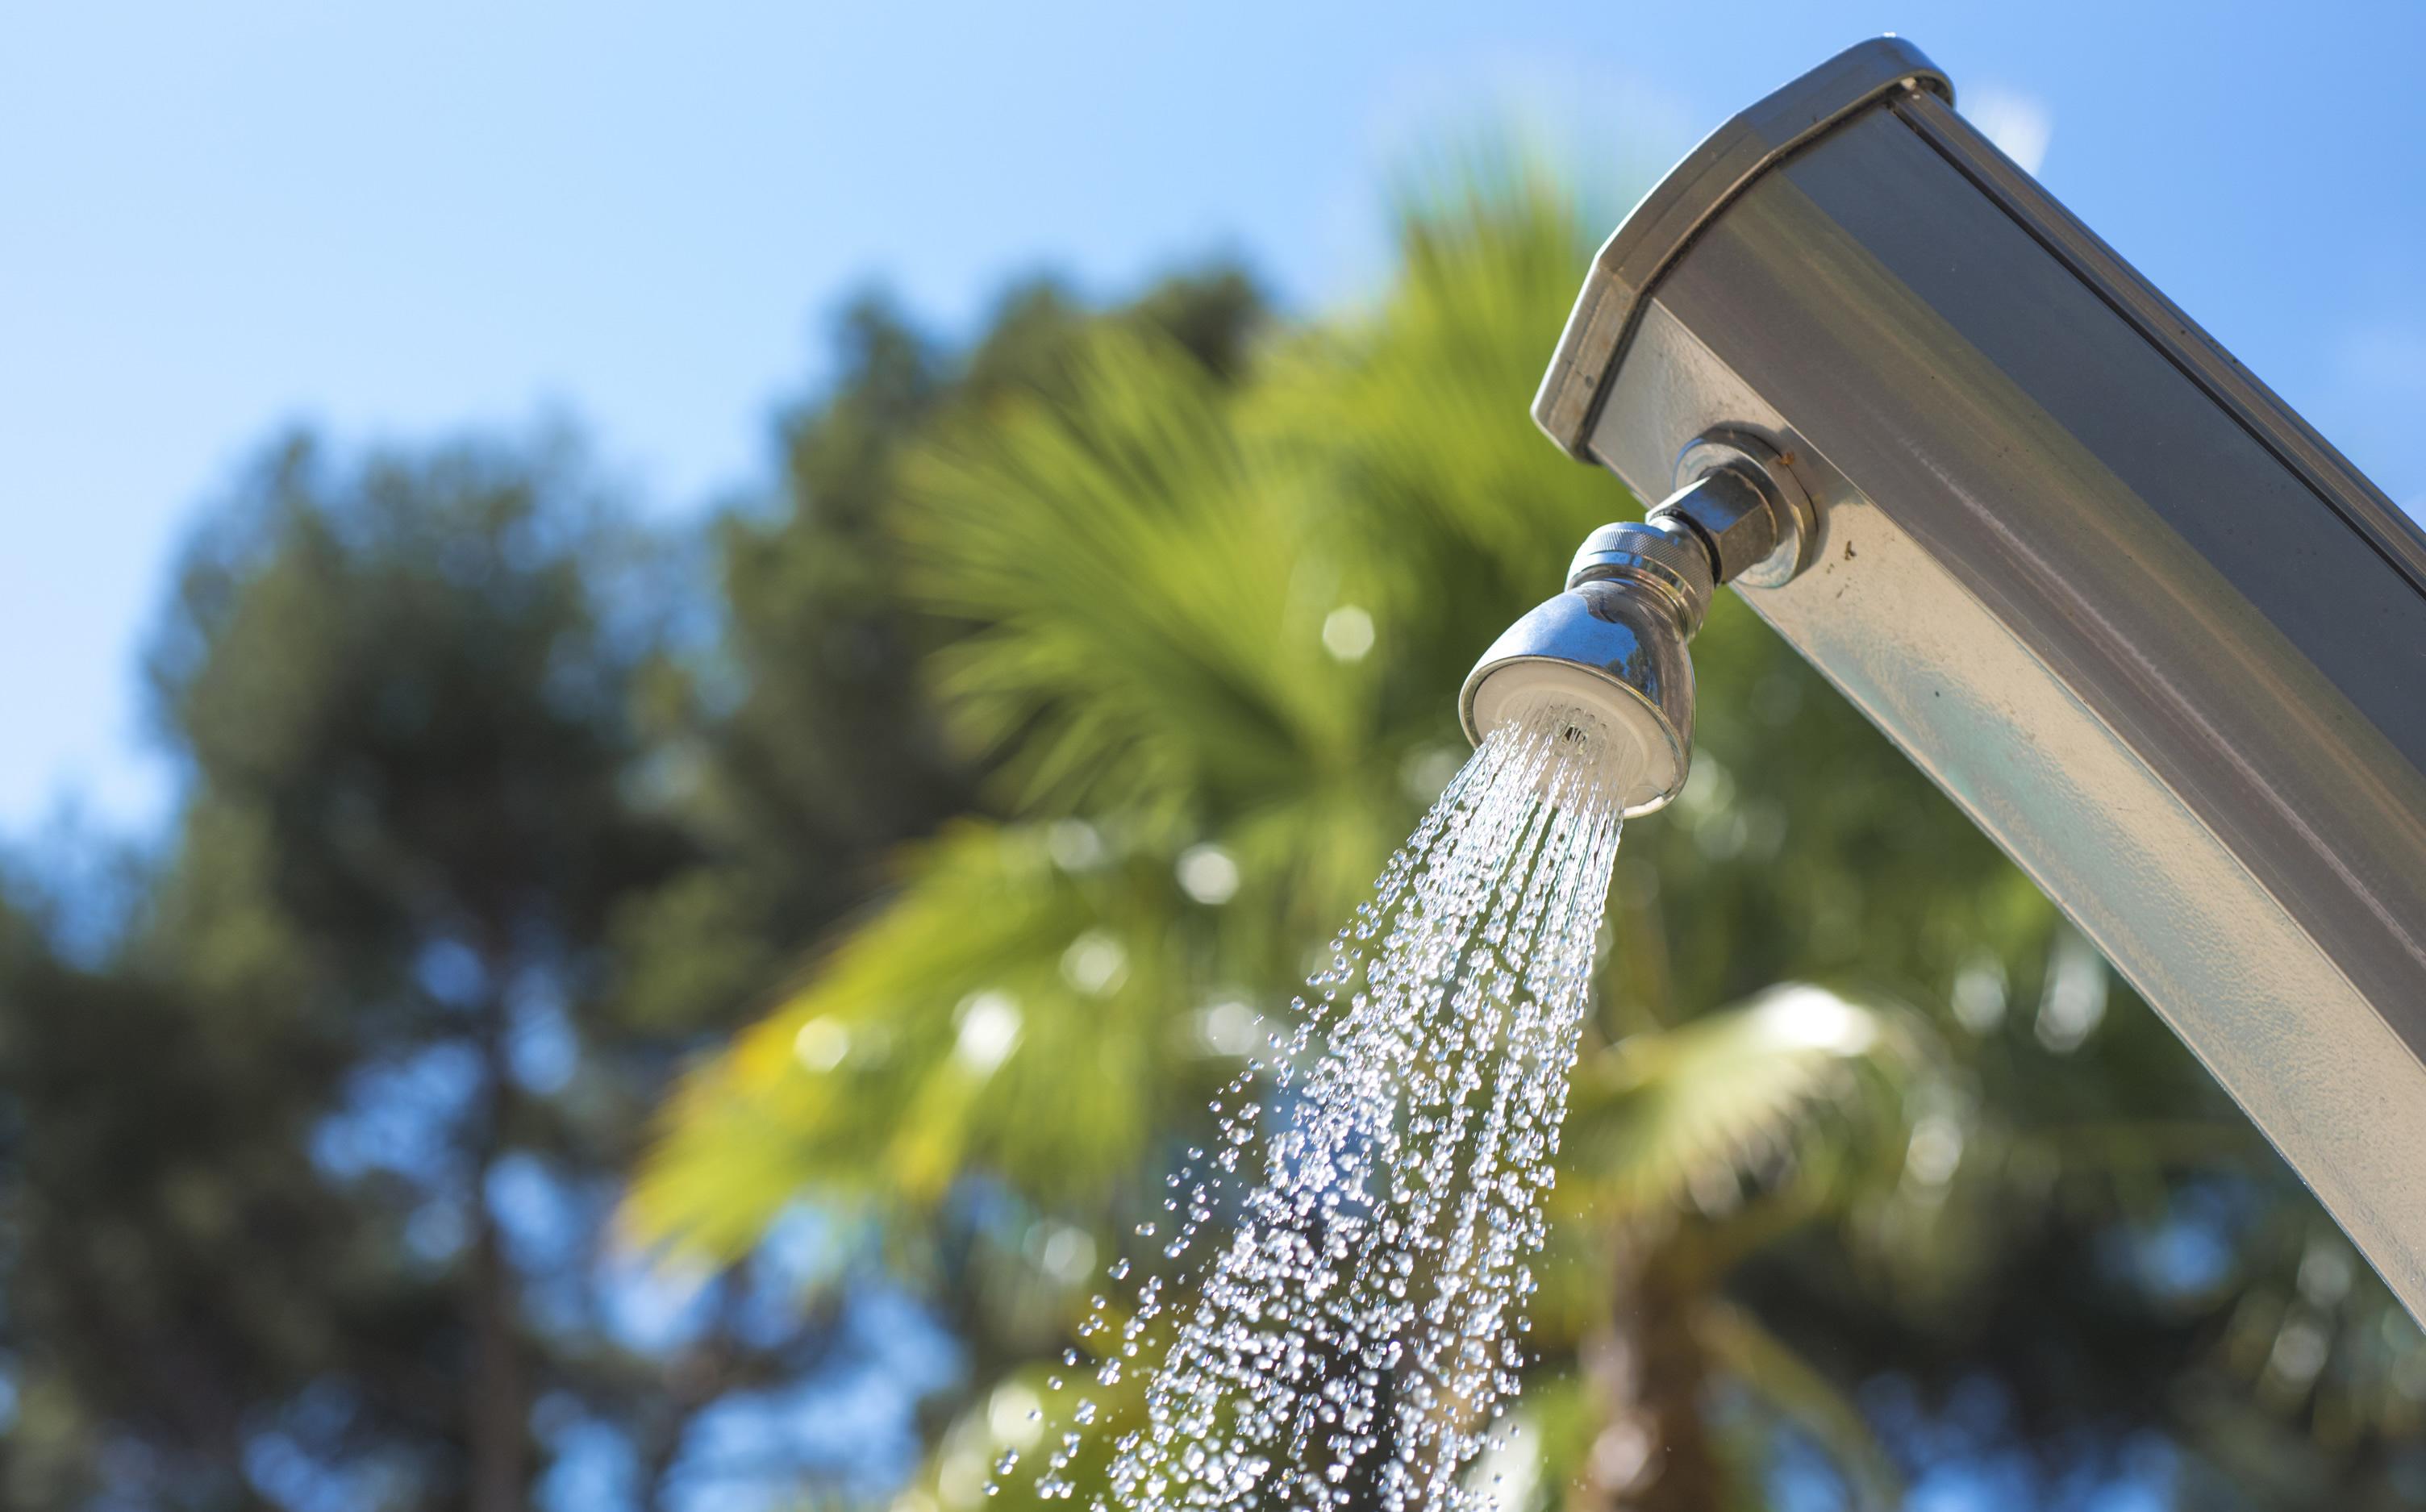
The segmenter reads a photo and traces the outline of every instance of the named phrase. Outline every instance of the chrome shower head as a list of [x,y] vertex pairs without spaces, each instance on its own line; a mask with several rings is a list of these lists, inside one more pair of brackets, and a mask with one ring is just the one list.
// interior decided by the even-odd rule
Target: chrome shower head
[[1608,775],[1627,818],[1657,811],[1681,791],[1690,769],[1695,687],[1687,644],[1701,627],[1716,584],[1738,577],[1783,581],[1800,568],[1814,534],[1807,500],[1772,453],[1751,437],[1726,436],[1698,441],[1679,461],[1680,491],[1658,507],[1645,523],[1605,525],[1586,539],[1570,567],[1565,590],[1519,619],[1483,653],[1461,688],[1460,716],[1466,733],[1478,746],[1492,730],[1554,700],[1597,717]]
[[1686,644],[1701,623],[1713,585],[1708,556],[1690,533],[1673,523],[1606,525],[1586,540],[1569,575],[1567,589],[1523,616],[1494,642],[1466,678],[1459,700],[1465,733],[1478,744],[1495,728],[1553,700],[1597,715],[1622,811],[1628,817],[1662,807],[1682,786],[1689,767],[1694,702],[1693,677]]

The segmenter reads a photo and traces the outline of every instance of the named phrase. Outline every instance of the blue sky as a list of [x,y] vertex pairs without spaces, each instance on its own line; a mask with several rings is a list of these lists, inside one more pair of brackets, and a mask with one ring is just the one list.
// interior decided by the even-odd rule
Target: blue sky
[[1885,29],[1911,35],[2020,146],[2044,142],[2043,180],[2414,512],[2426,504],[2426,94],[2405,81],[2426,44],[2426,6],[2387,4],[1161,4],[689,6],[228,3],[206,7],[18,7],[0,48],[0,838],[24,838],[70,803],[107,827],[138,830],[166,813],[175,777],[145,740],[137,657],[181,537],[240,457],[276,426],[310,420],[355,442],[566,414],[585,424],[660,519],[694,513],[763,475],[769,410],[817,375],[824,317],[850,291],[880,281],[946,330],[968,330],[1008,277],[1050,266],[1108,296],[1213,250],[1242,254],[1298,309],[1351,299],[1383,265],[1382,178],[1431,134],[1517,121],[1604,184],[1638,184],[1736,108],[1845,44]]

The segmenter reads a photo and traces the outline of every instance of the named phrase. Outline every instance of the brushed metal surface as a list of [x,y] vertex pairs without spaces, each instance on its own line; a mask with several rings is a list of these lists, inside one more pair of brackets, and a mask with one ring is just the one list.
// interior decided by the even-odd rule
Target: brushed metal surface
[[1586,457],[1585,439],[1600,408],[1600,384],[1614,354],[1625,346],[1644,293],[1704,224],[1762,172],[1837,121],[1883,97],[1918,88],[1952,100],[1951,85],[1918,50],[1892,36],[1857,43],[1726,122],[1697,146],[1645,196],[1600,249],[1533,403],[1538,425],[1573,456]]
[[1774,444],[1820,507],[1817,565],[1791,583],[1744,597],[1965,808],[2105,950],[2301,1172],[2415,1314],[2426,1305],[2426,540],[2326,444],[1957,117],[1924,93],[1878,94],[1728,194],[1639,301],[1584,445],[1647,498],[1663,489],[1679,448],[1712,426],[1740,426]]
[[2415,586],[2426,592],[2426,530],[2422,530],[2311,426],[2024,171],[1943,104],[1916,95],[1897,101],[1897,115],[1999,205],[2256,437],[2402,569]]

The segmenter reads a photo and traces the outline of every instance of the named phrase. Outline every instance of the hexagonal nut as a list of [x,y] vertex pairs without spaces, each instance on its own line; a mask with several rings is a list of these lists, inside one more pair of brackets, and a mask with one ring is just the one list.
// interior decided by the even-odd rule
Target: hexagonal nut
[[1652,512],[1651,519],[1676,518],[1688,523],[1709,546],[1720,582],[1729,582],[1768,558],[1779,545],[1778,520],[1766,488],[1750,474],[1733,466],[1718,467],[1662,502]]

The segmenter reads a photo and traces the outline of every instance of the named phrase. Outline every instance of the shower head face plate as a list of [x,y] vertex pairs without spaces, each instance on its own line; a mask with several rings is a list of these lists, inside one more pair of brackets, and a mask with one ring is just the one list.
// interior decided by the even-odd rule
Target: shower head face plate
[[1638,816],[1660,809],[1680,791],[1689,773],[1694,685],[1684,629],[1670,601],[1626,580],[1587,582],[1539,605],[1510,627],[1480,658],[1460,693],[1460,714],[1466,734],[1478,744],[1496,729],[1549,700],[1588,712],[1597,728],[1588,733],[1604,745],[1605,779],[1615,786],[1625,816]]

